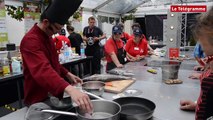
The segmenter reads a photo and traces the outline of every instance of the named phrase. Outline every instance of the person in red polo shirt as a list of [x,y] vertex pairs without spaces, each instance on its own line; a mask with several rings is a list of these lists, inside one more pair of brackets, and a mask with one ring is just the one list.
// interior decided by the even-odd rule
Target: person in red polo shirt
[[[133,25],[132,25],[132,32],[135,29],[139,28],[139,29],[141,29],[141,27],[139,23],[133,23]],[[147,47],[148,47],[148,54],[152,55],[154,53],[154,51],[152,48],[149,44],[147,44]],[[143,34],[144,40],[146,40],[147,41],[146,36]],[[134,38],[134,34],[131,35],[130,38]],[[147,43],[148,43],[148,42]]]
[[65,36],[66,34],[66,33],[65,29],[61,29],[60,34],[59,32],[59,36],[56,36],[53,40],[55,44],[56,48],[58,54],[60,54],[61,49],[63,49],[63,44],[65,44],[69,47],[71,47],[71,44],[69,39]]
[[124,46],[123,41],[121,39],[122,30],[120,26],[119,25],[115,25],[114,27],[113,25],[112,32],[112,37],[108,39],[105,45],[105,54],[107,62],[106,70],[108,71],[114,68],[119,67],[117,68],[122,68],[124,63],[125,63],[125,59],[124,61],[125,56],[125,52],[123,48]]
[[126,43],[125,49],[127,53],[126,58],[127,56],[127,60],[132,61],[138,61],[144,58],[146,58],[144,57],[148,54],[148,50],[147,45],[148,44],[143,35],[143,33],[141,29],[139,28],[137,28],[133,30],[134,37],[128,40],[127,45]]

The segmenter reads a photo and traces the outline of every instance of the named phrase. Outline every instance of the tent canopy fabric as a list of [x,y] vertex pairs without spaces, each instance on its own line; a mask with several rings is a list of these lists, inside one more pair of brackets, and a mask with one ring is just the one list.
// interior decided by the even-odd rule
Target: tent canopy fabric
[[87,9],[103,12],[110,13],[118,14],[120,15],[125,14],[136,8],[141,9],[145,9],[148,7],[164,6],[174,4],[185,4],[196,3],[200,3],[213,2],[213,0],[83,0],[83,2],[81,5],[81,7],[83,7]]

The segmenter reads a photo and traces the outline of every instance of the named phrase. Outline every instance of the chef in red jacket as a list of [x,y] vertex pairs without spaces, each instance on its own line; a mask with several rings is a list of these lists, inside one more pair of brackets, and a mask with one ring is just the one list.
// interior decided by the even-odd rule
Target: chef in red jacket
[[68,19],[77,9],[81,5],[82,0],[54,0],[48,7],[41,15],[40,22],[34,25],[31,29],[23,38],[21,42],[20,48],[22,55],[23,60],[24,78],[24,101],[26,105],[30,105],[35,103],[45,101],[48,97],[48,93],[59,98],[62,97],[64,92],[68,93],[72,99],[78,106],[84,110],[90,111],[92,109],[92,105],[90,100],[88,96],[75,88],[63,79],[63,77],[67,77],[71,81],[75,83],[81,83],[82,81],[81,79],[69,72],[63,67],[59,64],[58,57],[54,43],[51,36],[59,32]]
[[143,33],[141,29],[139,28],[135,28],[133,31],[134,37],[128,40],[128,41],[125,47],[126,52],[126,56],[129,61],[138,61],[145,58],[145,57],[148,53],[148,49],[147,46],[148,48],[147,44],[148,44],[144,36],[143,37]]

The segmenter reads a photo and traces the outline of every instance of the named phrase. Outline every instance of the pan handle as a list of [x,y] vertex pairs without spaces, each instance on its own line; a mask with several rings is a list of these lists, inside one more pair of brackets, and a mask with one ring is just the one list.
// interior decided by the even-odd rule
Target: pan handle
[[96,95],[86,91],[83,92],[86,93],[88,95],[100,100],[105,100],[105,99]]
[[58,114],[72,116],[79,116],[77,114],[70,112],[61,111],[55,110],[44,109],[40,111],[42,112],[49,113]]

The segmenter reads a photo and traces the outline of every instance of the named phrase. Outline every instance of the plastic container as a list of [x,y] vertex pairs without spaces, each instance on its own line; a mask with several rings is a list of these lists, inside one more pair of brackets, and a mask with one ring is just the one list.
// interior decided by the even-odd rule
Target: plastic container
[[80,48],[80,54],[82,58],[86,57],[85,54],[85,47],[83,42],[82,41]]
[[12,73],[14,74],[21,73],[21,63],[18,61],[14,59],[12,59],[12,65],[11,63],[12,69]]

